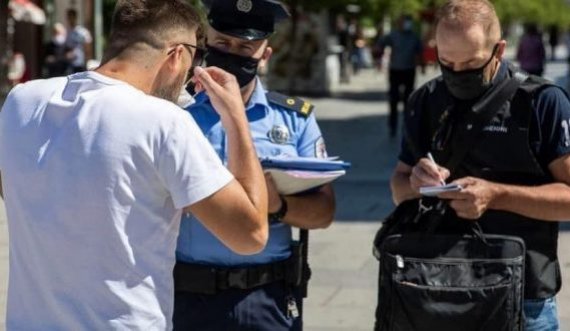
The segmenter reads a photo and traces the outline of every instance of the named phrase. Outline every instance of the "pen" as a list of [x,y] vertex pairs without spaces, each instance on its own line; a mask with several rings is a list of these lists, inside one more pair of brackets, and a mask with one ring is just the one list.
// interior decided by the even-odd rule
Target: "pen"
[[[431,153],[432,152],[428,152],[427,155],[427,157],[437,168],[438,166],[433,157]],[[442,178],[440,182],[441,184],[442,185],[446,185],[445,181]]]

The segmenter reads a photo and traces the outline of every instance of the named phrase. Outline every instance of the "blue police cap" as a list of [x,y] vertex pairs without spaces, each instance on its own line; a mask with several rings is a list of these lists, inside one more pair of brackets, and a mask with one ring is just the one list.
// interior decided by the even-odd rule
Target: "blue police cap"
[[217,31],[238,38],[248,40],[258,40],[267,39],[274,32],[276,23],[282,20],[286,19],[290,16],[286,8],[280,1],[274,0],[201,0],[208,9],[208,20],[211,27]]

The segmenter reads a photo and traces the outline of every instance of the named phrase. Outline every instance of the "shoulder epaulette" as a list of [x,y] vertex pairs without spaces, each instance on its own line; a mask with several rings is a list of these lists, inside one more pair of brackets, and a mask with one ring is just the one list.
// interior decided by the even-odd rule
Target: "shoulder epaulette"
[[276,104],[274,105],[280,106],[288,110],[294,111],[298,113],[304,117],[309,117],[315,106],[299,98],[291,97],[275,92],[268,92],[266,96],[269,103]]

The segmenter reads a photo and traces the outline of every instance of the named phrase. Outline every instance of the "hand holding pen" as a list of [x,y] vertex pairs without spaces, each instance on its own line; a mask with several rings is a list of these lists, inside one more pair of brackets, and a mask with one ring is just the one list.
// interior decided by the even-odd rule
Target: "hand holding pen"
[[449,170],[438,165],[437,164],[430,153],[426,157],[421,159],[416,166],[413,167],[411,172],[410,179],[410,184],[413,190],[419,193],[420,187],[435,186],[445,185],[445,181],[450,175]]
[[[428,158],[438,170],[440,169],[439,165],[436,163],[430,151],[429,153],[428,151],[427,156]],[[443,180],[440,173],[440,183],[442,186],[446,185],[446,183],[444,179]]]

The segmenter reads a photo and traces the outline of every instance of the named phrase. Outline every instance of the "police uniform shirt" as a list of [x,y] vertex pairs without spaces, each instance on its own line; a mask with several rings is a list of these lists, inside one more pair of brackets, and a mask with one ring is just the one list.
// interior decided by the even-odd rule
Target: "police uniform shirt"
[[[547,170],[550,163],[563,156],[570,154],[570,103],[566,95],[559,87],[553,86],[548,86],[537,93],[533,101],[533,115],[531,119],[529,131],[529,145],[534,155],[542,167]],[[408,144],[406,139],[403,139],[399,160],[404,163],[410,166],[414,166],[417,161],[412,152]],[[508,73],[508,66],[506,61],[502,61],[499,71],[494,80],[494,84],[506,78]],[[506,133],[500,130],[484,131],[484,135],[501,135]],[[413,119],[420,121],[422,116],[413,116]],[[418,147],[420,142],[416,141],[414,142]]]
[[[325,157],[326,153],[322,136],[314,115],[305,116],[299,112],[278,105],[268,101],[265,90],[258,79],[253,95],[246,106],[246,110],[255,147],[259,157],[283,155],[314,157]],[[178,241],[177,254],[177,259],[184,262],[222,266],[242,266],[264,264],[284,260],[290,256],[290,248],[292,233],[290,225],[279,222],[271,222],[270,227],[269,239],[265,249],[261,253],[251,256],[242,256],[234,253],[225,246],[215,237],[196,219],[191,215],[184,215],[182,222]],[[196,96],[196,103],[187,109],[193,117],[224,163],[227,164],[227,137],[221,124],[219,116],[214,109],[208,97],[203,93]],[[288,99],[290,105],[299,100]]]

